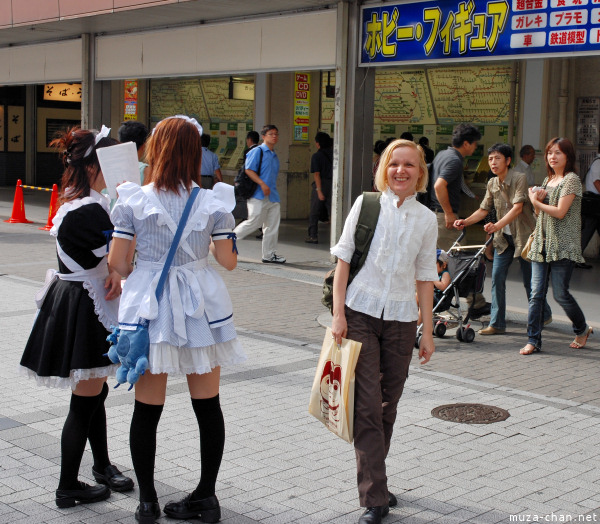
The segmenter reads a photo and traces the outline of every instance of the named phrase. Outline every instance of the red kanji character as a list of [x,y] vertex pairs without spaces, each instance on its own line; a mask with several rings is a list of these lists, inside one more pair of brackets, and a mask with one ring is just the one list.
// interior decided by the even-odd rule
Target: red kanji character
[[550,44],[553,45],[557,44],[557,34],[555,33],[551,33],[550,38]]
[[526,9],[529,10],[530,10],[534,8],[534,0],[527,0],[525,1]]
[[566,45],[567,43],[567,33],[565,32],[561,32],[559,36],[559,43],[562,45]]
[[525,9],[525,5],[524,0],[517,0],[517,5],[516,10],[520,11]]
[[570,44],[574,44],[575,42],[576,36],[575,32],[568,32],[567,35],[567,42]]
[[521,15],[516,18],[516,29],[523,29],[524,27],[524,23],[525,17]]
[[539,28],[543,22],[543,20],[541,16],[539,15],[537,15],[535,19],[535,26],[536,24]]
[[556,25],[561,25],[562,20],[564,15],[564,13],[560,12],[558,13],[556,13]]
[[524,37],[523,45],[527,47],[532,45],[532,35],[530,34],[525,34]]
[[583,5],[582,2],[582,0],[572,0],[573,5]]
[[535,0],[535,9],[542,9],[544,7],[543,4],[543,0]]
[[580,25],[583,23],[582,11],[578,11],[574,13],[575,24]]
[[567,4],[565,4],[565,0],[558,0],[557,5],[557,7],[563,7]]
[[580,29],[577,33],[576,43],[579,44],[584,44],[585,42],[585,31],[581,30]]

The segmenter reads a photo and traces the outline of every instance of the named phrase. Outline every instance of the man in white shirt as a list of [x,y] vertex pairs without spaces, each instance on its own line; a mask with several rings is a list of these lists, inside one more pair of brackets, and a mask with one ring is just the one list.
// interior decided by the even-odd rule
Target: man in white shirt
[[514,166],[514,171],[523,173],[526,175],[527,183],[528,187],[533,187],[535,184],[535,177],[533,172],[531,166],[535,158],[535,149],[530,145],[524,145],[519,152],[520,158],[519,162]]
[[[582,222],[581,243],[582,253],[586,249],[588,244],[596,231],[600,234],[600,214],[582,214]],[[585,178],[585,191],[590,192],[596,195],[600,195],[600,154],[598,154],[590,166]],[[587,269],[591,268],[592,266],[588,264],[577,264],[575,267]]]

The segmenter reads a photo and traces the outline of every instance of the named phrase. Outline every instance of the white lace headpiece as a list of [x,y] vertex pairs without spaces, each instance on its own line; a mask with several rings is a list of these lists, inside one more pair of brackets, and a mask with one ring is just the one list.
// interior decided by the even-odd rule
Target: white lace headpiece
[[152,136],[160,123],[166,120],[173,118],[177,118],[182,119],[195,126],[201,137],[203,133],[203,129],[202,127],[197,121],[195,118],[186,116],[187,115],[176,115],[168,117],[167,117],[159,122],[156,127],[152,130]]
[[100,131],[96,134],[95,139],[94,145],[90,146],[86,151],[84,154],[84,158],[89,156],[95,147],[99,142],[101,139],[106,137],[110,134],[111,128],[107,128],[104,124],[102,127]]

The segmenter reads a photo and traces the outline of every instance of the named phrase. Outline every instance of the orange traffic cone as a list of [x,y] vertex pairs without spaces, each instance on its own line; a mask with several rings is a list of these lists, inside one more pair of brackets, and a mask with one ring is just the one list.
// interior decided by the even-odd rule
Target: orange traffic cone
[[45,226],[37,229],[48,231],[52,229],[53,225],[52,221],[57,211],[59,206],[57,205],[58,201],[58,193],[57,184],[54,184],[52,188],[51,198],[50,203],[47,222]]
[[22,185],[22,181],[19,179],[17,182],[11,218],[4,221],[10,223],[34,223],[26,219],[25,213],[23,193]]

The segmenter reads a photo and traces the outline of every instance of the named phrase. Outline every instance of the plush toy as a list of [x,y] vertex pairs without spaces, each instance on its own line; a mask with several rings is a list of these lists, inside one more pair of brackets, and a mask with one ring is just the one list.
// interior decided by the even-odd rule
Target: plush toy
[[113,332],[107,337],[107,341],[111,343],[111,347],[106,355],[112,362],[121,364],[116,373],[117,384],[115,388],[124,383],[129,381],[130,385],[129,390],[131,390],[141,375],[143,375],[148,368],[149,336],[147,326],[142,325],[138,325],[135,330],[121,330],[117,327],[113,327]]

